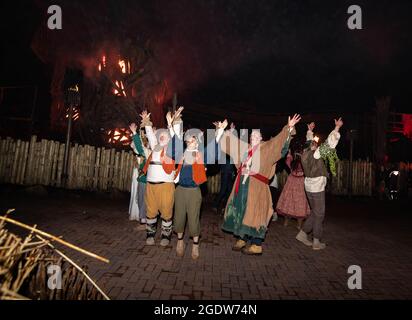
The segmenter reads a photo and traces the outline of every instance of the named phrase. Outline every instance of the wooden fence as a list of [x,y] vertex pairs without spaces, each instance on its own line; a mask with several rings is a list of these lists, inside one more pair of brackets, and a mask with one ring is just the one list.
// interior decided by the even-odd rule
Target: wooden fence
[[215,174],[217,175],[209,176],[207,179],[207,187],[208,193],[215,194],[219,193],[220,189],[220,184],[221,178],[220,173]]
[[[32,136],[31,141],[14,140],[10,138],[0,138],[0,183],[7,183],[23,185],[40,185],[58,187],[62,187],[62,173],[65,144],[55,141],[45,140],[37,141],[37,136]],[[134,157],[133,151],[118,151],[114,149],[98,148],[87,145],[72,144],[70,148],[68,171],[68,183],[67,188],[72,189],[107,191],[114,188],[124,191],[130,191]],[[353,162],[352,177],[352,195],[372,196],[375,186],[374,167],[372,162],[359,160]],[[337,163],[337,176],[329,180],[327,192],[338,195],[347,195],[349,191],[349,161],[342,160]],[[403,186],[407,184],[407,178],[412,170],[412,164],[408,163],[398,163],[402,178],[399,183]],[[208,178],[207,185],[210,193],[218,193],[220,188],[220,174]],[[288,174],[284,171],[278,174],[278,181],[281,189],[287,180]]]
[[332,194],[339,195],[347,195],[351,192],[352,195],[361,196],[372,196],[375,185],[374,174],[374,167],[372,162],[361,160],[353,161],[352,166],[352,174],[350,178],[350,162],[347,160],[341,160],[337,162],[336,169],[337,173],[335,177],[331,176],[329,189]]
[[[37,136],[32,136],[31,141],[14,140],[10,138],[0,139],[0,183],[7,183],[23,185],[40,185],[58,187],[62,187],[62,173],[65,144],[55,141],[45,140],[37,141]],[[70,148],[68,167],[68,181],[67,188],[73,189],[106,191],[115,188],[124,191],[130,191],[134,157],[133,152],[117,151],[113,149],[98,148],[87,145],[72,144]]]

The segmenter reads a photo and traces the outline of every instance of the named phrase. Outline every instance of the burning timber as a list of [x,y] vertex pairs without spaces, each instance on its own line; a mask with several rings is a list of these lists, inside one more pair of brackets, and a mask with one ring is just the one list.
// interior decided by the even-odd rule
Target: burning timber
[[[109,300],[109,298],[87,274],[87,267],[81,267],[54,246],[55,241],[82,253],[104,262],[109,262],[108,260],[36,228],[36,226],[31,227],[8,217],[13,210],[9,210],[5,216],[0,216],[0,300],[24,300],[28,299],[53,300]],[[5,227],[7,222],[31,231],[26,237],[22,238],[10,232]],[[52,265],[54,270],[62,270],[56,275],[60,276],[60,288],[50,289],[51,283],[48,272]]]

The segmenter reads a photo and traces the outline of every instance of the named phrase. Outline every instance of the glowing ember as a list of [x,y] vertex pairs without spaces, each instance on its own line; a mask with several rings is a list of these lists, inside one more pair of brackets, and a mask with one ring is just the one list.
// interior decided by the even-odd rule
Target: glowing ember
[[[73,113],[72,117],[73,121],[75,121],[79,119],[80,115],[80,111],[77,107],[73,107]],[[67,119],[69,116],[69,107],[68,109],[67,107],[66,112],[65,118]]]
[[119,60],[119,61],[118,63],[121,69],[122,73],[124,73],[125,75],[126,71],[126,62],[123,60]]
[[113,89],[114,94],[120,96],[126,96],[125,88],[123,82],[124,81],[117,81],[116,79],[115,83],[117,87],[121,89],[121,92],[116,88]]
[[122,91],[124,96],[126,96],[125,88],[122,81],[120,82]]
[[101,72],[103,68],[106,68],[106,57],[104,54],[101,59],[101,61],[98,66],[98,71]]
[[157,104],[161,105],[163,101],[163,96],[160,94],[156,94],[155,96],[155,100]]
[[[127,96],[124,83],[120,80],[115,80],[117,81],[112,80],[115,82],[115,88],[113,88],[113,94],[117,96],[122,96],[126,97]],[[122,73],[125,74],[127,73],[130,74],[130,68],[131,70],[130,62],[124,59],[119,59],[118,62],[118,66],[119,66]],[[101,59],[101,61],[98,65],[98,71],[101,72],[107,65],[107,60],[105,55],[103,55]]]
[[[119,91],[115,88],[114,89],[114,94],[117,95],[118,95]],[[120,86],[118,81],[115,82],[115,83],[118,88]]]
[[130,138],[130,133],[128,129],[124,128],[115,128],[117,129],[108,130],[107,134],[108,136],[108,142],[112,144],[129,145],[131,141]]

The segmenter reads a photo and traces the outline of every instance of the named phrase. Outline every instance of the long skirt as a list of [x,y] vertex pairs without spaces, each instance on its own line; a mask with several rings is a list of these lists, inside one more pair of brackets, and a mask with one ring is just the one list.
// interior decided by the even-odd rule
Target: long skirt
[[138,179],[137,181],[138,175],[138,170],[139,169],[135,168],[133,169],[132,178],[131,195],[130,199],[129,210],[129,220],[135,220],[139,221],[139,216],[138,195]]
[[146,183],[139,181],[141,182],[138,182],[137,192],[138,204],[139,214],[140,222],[142,223],[146,223],[146,208],[145,199],[146,187]]
[[307,199],[304,187],[304,176],[295,176],[292,174],[290,174],[283,189],[276,206],[276,212],[281,215],[294,218],[305,218],[309,215],[310,209]]
[[[247,237],[254,238],[264,239],[266,234],[267,228],[261,227],[260,229],[256,229],[252,227],[243,224],[243,221],[246,210],[248,194],[249,184],[250,177],[245,184],[240,183],[238,193],[234,195],[230,202],[228,203],[226,211],[222,228],[225,231],[233,233],[236,236],[243,238]],[[243,179],[242,175],[239,179]]]

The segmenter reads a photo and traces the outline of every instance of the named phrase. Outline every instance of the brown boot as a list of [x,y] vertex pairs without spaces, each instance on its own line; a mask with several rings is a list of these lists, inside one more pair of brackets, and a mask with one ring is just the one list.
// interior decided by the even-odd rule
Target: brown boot
[[246,246],[246,242],[244,240],[240,239],[238,240],[237,240],[235,244],[232,248],[233,251],[240,251]]
[[262,255],[262,246],[258,246],[258,245],[253,244],[251,245],[242,249],[242,253],[248,255]]

